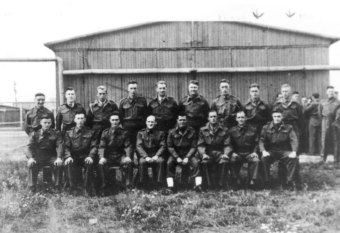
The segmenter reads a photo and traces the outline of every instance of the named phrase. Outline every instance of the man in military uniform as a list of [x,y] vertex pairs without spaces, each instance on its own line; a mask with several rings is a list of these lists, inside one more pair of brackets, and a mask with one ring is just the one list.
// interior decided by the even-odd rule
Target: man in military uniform
[[179,112],[183,112],[186,114],[187,118],[187,122],[188,126],[192,127],[196,132],[199,132],[199,129],[206,124],[209,110],[209,104],[206,99],[202,96],[198,94],[199,84],[200,83],[196,80],[190,80],[188,88],[189,94],[180,100],[179,105]]
[[195,156],[197,148],[197,137],[196,133],[194,129],[187,125],[186,115],[183,113],[179,113],[177,120],[177,126],[170,131],[167,140],[167,145],[170,155],[167,161],[167,181],[168,187],[173,189],[177,186],[174,182],[175,171],[176,169],[176,165],[181,165],[183,169],[182,170],[182,175],[186,175],[189,176],[189,181],[195,180],[195,185],[194,189],[200,191],[201,187],[202,178],[200,173],[199,160]]
[[82,170],[84,167],[85,173],[84,181],[83,183],[86,189],[91,192],[91,189],[93,185],[93,172],[92,168],[93,162],[94,157],[97,151],[96,143],[97,139],[95,138],[94,131],[91,130],[84,125],[86,120],[85,114],[82,108],[79,112],[75,112],[74,121],[76,125],[65,133],[65,154],[64,163],[66,170],[67,177],[70,185],[71,192],[75,192],[77,185],[82,182]]
[[300,104],[300,93],[298,91],[294,91],[292,94],[291,100]]
[[304,123],[303,113],[302,106],[298,103],[292,100],[291,97],[291,89],[290,85],[286,84],[281,85],[281,90],[282,98],[281,102],[276,102],[273,107],[273,111],[280,109],[283,114],[283,120],[285,124],[288,124],[292,125],[295,132],[299,140],[300,140],[300,135],[301,135]]
[[111,127],[103,131],[100,142],[99,147],[99,171],[101,179],[101,189],[105,188],[109,183],[113,183],[110,179],[109,168],[112,167],[119,167],[121,176],[121,180],[116,180],[125,188],[131,186],[132,166],[132,146],[129,139],[128,132],[121,128],[120,125],[119,113],[118,112],[111,114],[110,119]]
[[65,136],[65,132],[76,126],[74,119],[76,113],[80,113],[80,112],[84,113],[84,117],[86,112],[85,110],[81,105],[81,104],[75,102],[76,100],[76,95],[75,91],[72,87],[68,87],[66,90],[65,94],[66,102],[65,104],[61,105],[57,111],[56,120],[56,129],[60,131]]
[[222,79],[220,82],[220,95],[216,98],[213,101],[211,105],[211,110],[215,110],[218,114],[218,121],[222,126],[223,127],[231,128],[231,127],[236,125],[237,124],[235,120],[236,113],[241,110],[242,110],[242,105],[238,98],[230,94],[230,85],[226,79]]
[[[299,143],[295,132],[292,126],[283,122],[283,111],[279,108],[273,110],[272,117],[273,117],[273,121],[264,126],[261,132],[259,147],[262,154],[262,161],[264,168],[264,178],[267,187],[269,183],[270,173],[270,167],[272,163],[278,160],[283,164],[288,172],[286,179],[289,187],[294,188],[295,183],[298,176],[296,173],[298,172],[298,165],[299,161],[297,156],[297,152]],[[284,179],[282,182],[286,182]],[[284,186],[286,183],[282,183]]]
[[156,121],[154,116],[151,115],[147,117],[146,124],[146,128],[139,131],[137,137],[136,149],[139,156],[139,166],[140,184],[145,185],[147,180],[148,168],[151,167],[153,171],[154,176],[156,176],[157,183],[159,187],[162,186],[164,177],[164,168],[165,166],[164,153],[166,150],[166,142],[165,133],[156,129],[155,130]]
[[25,117],[24,126],[25,133],[26,132],[28,136],[32,131],[38,131],[41,127],[40,122],[41,118],[43,115],[47,115],[50,117],[51,121],[51,127],[49,127],[53,129],[55,128],[54,115],[51,111],[44,107],[45,99],[45,95],[42,93],[38,93],[36,94],[35,95],[35,100],[36,106],[26,113]]
[[309,153],[313,155],[318,155],[320,154],[321,146],[321,118],[318,111],[320,102],[319,101],[319,93],[313,93],[312,96],[312,102],[305,107],[304,114],[306,119],[309,119],[308,131],[309,135]]
[[137,94],[138,83],[135,81],[128,81],[128,96],[120,101],[119,109],[120,117],[124,129],[128,131],[130,142],[135,149],[137,132],[145,127],[145,122],[147,114],[147,102],[145,98]]
[[[215,110],[211,110],[208,114],[208,121],[207,125],[201,128],[199,133],[199,137],[197,145],[198,149],[198,155],[201,161],[203,177],[203,181],[207,187],[226,188],[227,186],[227,175],[230,161],[228,155],[229,136],[226,128],[224,128],[218,124],[217,119],[217,113]],[[215,177],[212,176],[214,172],[215,173]]]
[[259,179],[258,175],[259,171],[259,166],[260,162],[258,152],[259,154],[258,145],[259,137],[258,133],[257,128],[246,123],[246,117],[244,111],[239,111],[236,115],[236,120],[238,123],[238,125],[233,127],[229,130],[229,135],[230,139],[227,152],[230,156],[231,166],[231,172],[232,178],[235,183],[238,187],[240,183],[240,177],[239,173],[244,162],[248,163],[248,170],[249,184],[251,188],[255,188],[255,184],[259,184]]
[[267,122],[271,121],[271,117],[270,110],[269,106],[262,100],[260,98],[260,88],[258,84],[254,83],[252,84],[251,84],[249,88],[250,92],[250,98],[247,102],[244,107],[244,110],[246,117],[247,124],[256,127],[257,129],[258,134],[260,134],[262,128]]
[[333,144],[334,140],[332,127],[331,126],[335,119],[335,113],[336,109],[340,106],[340,101],[334,97],[334,87],[332,86],[328,86],[327,89],[326,93],[328,98],[321,101],[319,107],[319,112],[322,118],[322,122],[321,149],[321,157],[322,155],[324,161],[326,161],[327,157],[327,155],[333,153]]
[[39,115],[40,121],[40,129],[36,131],[32,131],[29,136],[29,142],[27,148],[28,168],[29,172],[28,177],[28,185],[31,190],[35,191],[36,187],[38,174],[40,170],[46,166],[50,166],[53,170],[55,182],[55,186],[59,187],[60,183],[60,173],[59,171],[62,164],[63,141],[60,133],[51,128],[52,122],[51,115]]
[[167,90],[167,85],[165,81],[159,81],[158,80],[156,89],[157,93],[157,97],[150,102],[148,106],[148,112],[150,115],[154,115],[156,117],[157,125],[157,129],[158,129],[167,133],[171,129],[175,126],[178,110],[178,106],[174,98],[167,96],[166,92]]
[[335,119],[333,123],[332,124],[333,131],[334,137],[334,163],[336,163],[338,165],[340,161],[340,106],[336,109],[335,118]]
[[118,108],[115,102],[107,99],[107,88],[101,85],[97,87],[97,100],[89,105],[89,108],[87,112],[87,118],[86,125],[91,128],[94,132],[97,139],[97,144],[99,144],[101,134],[103,130],[109,127],[110,127],[109,116],[114,112],[118,110]]
[[[286,124],[292,125],[295,133],[298,139],[300,146],[300,141],[305,140],[301,137],[304,126],[304,122],[303,111],[302,106],[298,103],[292,100],[291,95],[291,86],[287,84],[283,84],[281,87],[281,91],[282,97],[281,102],[276,102],[273,107],[273,111],[280,110],[283,114],[283,122]],[[279,165],[279,175],[280,179],[284,180],[286,176],[286,171],[285,166],[280,160]],[[299,171],[299,163],[296,169],[297,181],[297,185],[300,185],[300,179],[298,169]],[[299,146],[297,153],[299,154],[302,148]],[[286,181],[281,181],[284,182]]]

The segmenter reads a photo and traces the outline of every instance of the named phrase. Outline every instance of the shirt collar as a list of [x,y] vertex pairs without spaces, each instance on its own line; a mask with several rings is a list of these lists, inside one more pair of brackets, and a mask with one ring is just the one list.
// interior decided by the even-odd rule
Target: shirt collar
[[104,99],[106,100],[103,102],[99,101],[101,100],[96,99],[95,104],[97,104],[99,106],[104,106],[108,103],[108,99]]
[[70,108],[74,108],[76,105],[75,101],[74,103],[73,101],[72,105],[71,105],[67,103],[66,102],[66,106]]

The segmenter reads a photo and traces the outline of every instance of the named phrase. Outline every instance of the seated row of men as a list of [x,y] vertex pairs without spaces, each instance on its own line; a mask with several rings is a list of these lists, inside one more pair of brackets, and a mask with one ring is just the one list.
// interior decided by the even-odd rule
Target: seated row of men
[[[153,173],[154,181],[161,187],[166,184],[170,191],[174,191],[178,185],[174,179],[177,168],[182,169],[182,174],[187,177],[193,188],[199,191],[203,188],[227,188],[229,183],[236,185],[240,182],[240,170],[243,163],[248,163],[248,179],[250,187],[255,187],[261,182],[268,183],[270,176],[270,165],[278,159],[287,171],[286,181],[292,188],[298,176],[298,160],[297,156],[298,140],[292,126],[282,122],[283,113],[279,108],[272,112],[272,121],[263,127],[260,136],[258,128],[246,123],[246,115],[242,109],[236,113],[236,118],[237,125],[229,129],[220,124],[217,111],[211,109],[208,114],[208,123],[197,132],[188,123],[187,115],[183,113],[178,113],[176,126],[167,133],[157,128],[156,116],[151,115],[146,118],[146,128],[138,131],[135,145],[131,142],[129,133],[121,124],[119,112],[113,112],[109,117],[110,126],[102,132],[99,139],[95,131],[85,126],[86,118],[84,112],[76,112],[74,117],[75,127],[65,132],[64,140],[60,132],[51,129],[52,119],[50,115],[43,115],[40,121],[41,129],[31,132],[28,147],[29,186],[34,190],[37,183],[37,176],[40,169],[45,166],[51,166],[54,171],[55,182],[57,186],[61,184],[61,171],[65,170],[68,183],[72,190],[79,185],[78,172],[84,169],[84,183],[86,187],[93,185],[95,173],[100,181],[100,188],[104,189],[112,183],[111,168],[116,168],[121,175],[121,182],[128,187],[132,185],[133,167],[138,166],[139,176],[138,185],[144,186],[148,183],[149,171]],[[134,157],[134,149],[137,153]]]

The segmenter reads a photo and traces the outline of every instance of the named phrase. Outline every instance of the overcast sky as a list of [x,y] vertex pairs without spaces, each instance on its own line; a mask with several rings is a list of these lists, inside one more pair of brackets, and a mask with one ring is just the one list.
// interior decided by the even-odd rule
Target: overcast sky
[[[8,0],[0,0],[0,27],[1,31],[0,44],[0,57],[54,57],[54,53],[44,46],[44,43],[84,34],[150,21],[169,20],[241,20],[324,34],[340,37],[340,5],[335,0],[311,1],[286,0],[282,1],[264,0],[259,1],[251,0],[213,0],[205,1],[197,0],[193,1],[177,0],[165,1],[157,0],[124,0],[120,1],[104,0],[91,1],[87,0]],[[14,101],[14,81],[16,81],[17,97],[18,101],[31,101],[35,92],[46,92],[48,99],[55,97],[55,73],[53,64],[43,63],[36,64],[0,63],[0,102],[9,101]],[[330,47],[330,65],[340,65],[340,41]],[[331,82],[340,90],[340,83],[335,76],[340,76],[340,72],[331,72]],[[259,20],[255,19],[252,14],[253,10],[264,14]],[[287,17],[286,13],[296,13],[292,18]]]

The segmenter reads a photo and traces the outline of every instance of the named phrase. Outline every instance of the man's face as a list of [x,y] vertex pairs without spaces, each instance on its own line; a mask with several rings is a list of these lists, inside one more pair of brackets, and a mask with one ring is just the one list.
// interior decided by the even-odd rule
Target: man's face
[[212,124],[216,124],[217,122],[217,113],[215,112],[210,112],[208,118],[209,123]]
[[74,120],[75,124],[76,122],[77,127],[83,127],[85,123],[86,119],[84,114],[76,114]]
[[292,97],[292,101],[299,102],[299,94],[293,94]]
[[177,122],[179,127],[179,128],[183,128],[186,127],[187,123],[187,121],[186,116],[178,116]]
[[44,131],[50,129],[52,122],[52,120],[50,119],[41,119],[40,124],[42,128]]
[[156,121],[154,116],[149,116],[146,121],[146,125],[148,129],[153,129],[156,125]]
[[128,92],[130,97],[135,97],[137,94],[137,84],[129,84],[128,87]]
[[252,100],[256,100],[260,98],[259,97],[260,93],[258,88],[256,87],[251,87],[250,90],[250,96]]
[[221,95],[225,96],[230,94],[230,85],[228,83],[224,82],[223,82],[221,83],[220,84],[220,91]]
[[65,94],[66,99],[67,103],[73,103],[75,101],[76,97],[75,91],[73,90],[67,90]]
[[45,100],[45,96],[36,96],[35,99],[36,105],[38,108],[42,108],[44,106]]
[[188,91],[189,89],[189,95],[197,95],[198,93],[198,86],[194,84],[190,83],[192,84],[189,84]]
[[272,114],[274,124],[278,124],[282,122],[282,117],[283,119],[282,113],[276,113],[278,112]]
[[282,98],[287,99],[289,99],[291,92],[291,88],[289,87],[283,87],[282,89],[281,87],[281,92]]
[[244,125],[246,120],[245,114],[244,112],[241,112],[237,113],[236,118],[237,123],[238,121],[238,125]]
[[156,90],[159,96],[164,97],[166,94],[167,87],[166,84],[158,84]]
[[103,102],[106,100],[107,96],[107,91],[105,90],[100,89],[98,90],[97,91],[97,96],[100,101]]
[[112,115],[110,118],[111,127],[115,128],[119,126],[120,122],[119,117],[118,115]]
[[332,88],[328,88],[326,91],[327,97],[329,98],[333,98],[334,96],[334,89]]

